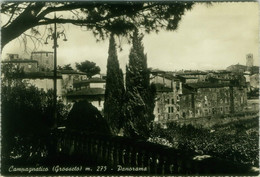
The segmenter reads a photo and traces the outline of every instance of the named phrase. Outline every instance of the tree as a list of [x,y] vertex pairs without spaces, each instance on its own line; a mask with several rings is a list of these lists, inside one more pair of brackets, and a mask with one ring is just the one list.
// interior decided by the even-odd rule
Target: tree
[[[178,24],[186,10],[191,10],[193,3],[191,2],[166,3],[158,2],[123,2],[119,3],[89,2],[13,2],[3,2],[1,5],[1,13],[7,16],[8,18],[7,22],[1,27],[1,44],[2,48],[10,41],[24,34],[25,34],[32,39],[41,35],[37,27],[43,25],[53,24],[54,22],[62,24],[67,23],[87,28],[88,30],[92,30],[93,34],[100,39],[104,39],[110,31],[118,35],[124,35],[129,37],[129,32],[134,30],[136,28],[144,28],[147,33],[154,31],[158,32],[159,29],[174,30],[177,28]],[[54,12],[60,12],[65,11],[70,14],[56,19],[52,18]],[[31,34],[25,33],[27,30],[31,30]]]
[[133,46],[131,49],[129,57],[129,63],[126,69],[126,85],[125,104],[124,109],[126,121],[125,127],[125,131],[128,136],[134,136],[146,138],[148,137],[151,129],[152,122],[154,118],[153,111],[154,107],[155,91],[154,86],[150,85],[149,75],[149,71],[147,67],[147,57],[144,53],[144,48],[142,44],[142,36],[138,34],[136,29],[133,35]]
[[113,36],[112,34],[110,38],[109,49],[108,54],[109,54],[107,62],[107,69],[106,88],[105,93],[104,112],[104,116],[105,118],[109,123],[111,130],[114,134],[118,134],[120,129],[121,127],[122,129],[122,110],[124,91],[124,86],[123,73],[122,71],[119,67],[119,63],[116,50],[116,46],[115,41]]
[[73,67],[72,69],[71,64],[67,64],[65,65],[60,69],[63,70],[73,70]]
[[67,123],[66,124],[66,128],[70,130],[74,130],[84,132],[91,134],[99,134],[110,135],[110,132],[109,127],[107,122],[102,116],[96,107],[94,106],[90,103],[86,101],[79,101],[74,104],[71,110],[68,115]]
[[85,74],[89,77],[87,78],[91,78],[93,75],[101,73],[100,72],[100,67],[95,65],[97,64],[95,63],[87,60],[85,61],[80,63],[76,63],[76,68],[82,72],[87,73]]
[[[38,159],[40,159],[39,154],[43,151],[44,147],[47,147],[50,154],[50,149],[48,137],[52,126],[53,126],[53,102],[52,104],[53,96],[53,90],[46,92],[28,84],[22,80],[22,71],[11,65],[7,64],[2,66],[1,98],[1,119],[2,127],[1,125],[2,147],[2,151],[4,162],[8,161],[11,155],[18,155],[23,160],[35,157],[34,155],[29,155],[32,153],[38,154]],[[58,102],[57,107],[57,117],[61,125],[66,117],[68,111],[66,109],[62,102]]]

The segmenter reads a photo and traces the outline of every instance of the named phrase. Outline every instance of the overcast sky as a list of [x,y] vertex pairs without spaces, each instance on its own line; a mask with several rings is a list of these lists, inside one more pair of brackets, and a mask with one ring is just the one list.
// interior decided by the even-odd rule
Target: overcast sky
[[[180,23],[177,31],[171,32],[162,31],[157,34],[146,34],[143,41],[145,50],[148,57],[148,67],[171,71],[183,69],[197,69],[201,70],[216,69],[224,69],[228,66],[234,64],[246,64],[246,54],[252,53],[254,58],[254,65],[259,65],[258,47],[259,41],[258,35],[259,33],[259,19],[258,2],[237,2],[235,3],[214,3],[209,8],[204,4],[196,4],[192,10],[187,12]],[[96,62],[101,68],[102,73],[106,73],[106,62],[108,55],[108,40],[97,43],[91,32],[83,31],[78,27],[70,25],[65,25],[68,41],[66,42],[59,40],[58,57],[58,65],[71,64],[74,66],[75,62],[80,62],[87,60]],[[17,53],[24,58],[31,57],[23,51],[18,40],[13,40],[2,50],[2,58],[5,58],[7,53]],[[118,53],[121,68],[125,71],[125,66],[128,60],[129,50],[131,46],[125,42],[123,45],[123,51]],[[52,44],[39,47],[38,51],[43,50],[52,51]]]

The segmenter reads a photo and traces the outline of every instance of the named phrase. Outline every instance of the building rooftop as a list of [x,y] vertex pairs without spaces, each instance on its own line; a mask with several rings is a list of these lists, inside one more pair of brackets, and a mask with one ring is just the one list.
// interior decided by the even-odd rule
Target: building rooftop
[[186,86],[187,86],[194,89],[203,88],[212,88],[227,87],[231,85],[228,83],[219,83],[203,82],[199,82],[197,83],[187,83]]
[[32,52],[31,54],[38,53],[54,53],[51,51],[34,51],[36,52]]
[[79,90],[68,93],[67,96],[91,96],[100,95],[104,95],[105,93],[105,89],[101,88],[87,88],[85,89]]
[[178,73],[178,75],[184,75],[182,76],[187,75],[207,75],[207,73],[205,72],[200,71],[202,72],[190,72]]
[[57,72],[61,73],[62,74],[75,74],[86,75],[86,73],[73,70],[58,70]]
[[[29,73],[25,73],[22,77],[21,75],[22,78],[33,79],[53,79],[54,75],[54,73],[52,72],[27,72]],[[57,78],[60,79],[61,79],[61,74],[57,73]]]
[[97,78],[91,78],[89,79],[80,81],[76,81],[74,82],[75,84],[86,83],[106,83],[106,80],[105,79]]
[[12,59],[10,60],[5,60],[1,62],[3,63],[38,63],[38,61],[29,59]]
[[182,95],[186,95],[194,93],[192,90],[184,87],[182,89]]
[[168,87],[165,86],[165,85],[158,83],[156,84],[154,84],[156,89],[156,92],[171,92],[174,90],[172,88]]
[[176,75],[180,78],[191,79],[198,79],[198,77],[193,77],[189,75]]

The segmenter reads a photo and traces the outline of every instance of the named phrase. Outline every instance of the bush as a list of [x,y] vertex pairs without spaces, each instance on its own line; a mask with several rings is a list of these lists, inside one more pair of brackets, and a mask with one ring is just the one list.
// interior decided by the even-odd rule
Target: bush
[[168,124],[168,129],[163,129],[158,126],[154,127],[154,130],[151,137],[159,137],[167,140],[173,145],[172,147],[183,150],[191,150],[196,152],[201,155],[209,155],[241,163],[254,165],[258,165],[259,161],[259,148],[258,144],[259,140],[258,129],[258,119],[253,119],[243,120],[229,123],[224,125],[217,125],[213,127],[214,131],[203,129],[198,129],[190,125],[181,127],[173,122]]
[[73,130],[85,132],[91,134],[111,134],[109,128],[107,121],[105,120],[97,109],[96,107],[95,107],[90,103],[86,101],[79,101],[74,104],[72,109],[71,110],[68,115],[68,118],[66,124],[66,128],[70,130]]

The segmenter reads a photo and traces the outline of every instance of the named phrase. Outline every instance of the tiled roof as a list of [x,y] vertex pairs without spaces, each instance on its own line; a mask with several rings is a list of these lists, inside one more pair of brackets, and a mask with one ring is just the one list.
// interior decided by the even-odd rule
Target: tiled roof
[[80,90],[79,90],[68,93],[67,96],[87,96],[100,95],[104,95],[105,93],[105,89],[101,88],[88,88]]
[[99,78],[89,78],[91,79],[80,81],[76,81],[73,83],[77,84],[92,83],[106,83],[106,80]]
[[156,89],[156,92],[171,92],[174,90],[172,88],[168,87],[165,86],[165,85],[157,83],[158,84],[154,84]]
[[182,73],[178,73],[178,75],[207,75],[207,73],[205,72],[186,72]]
[[182,90],[182,94],[185,95],[191,94],[194,93],[193,91],[187,88],[183,87]]
[[214,88],[223,87],[227,87],[231,84],[225,83],[216,83],[204,82],[200,82],[198,83],[187,83],[186,85],[191,88],[197,89],[198,88]]
[[[22,78],[35,79],[46,79],[48,78],[53,79],[53,77],[54,73],[52,72],[27,72],[29,73],[25,73],[22,77]],[[57,73],[57,78],[61,78],[61,74]]]
[[1,62],[3,63],[36,63],[39,61],[28,59],[13,59],[11,60],[5,60]]
[[80,72],[73,70],[58,70],[59,73],[64,74],[77,74],[86,75],[86,73]]
[[54,53],[51,51],[34,51],[36,52],[32,52],[32,54],[35,53]]
[[198,79],[198,77],[194,77],[187,75],[189,76],[183,75],[178,75],[179,78],[192,79]]

